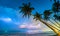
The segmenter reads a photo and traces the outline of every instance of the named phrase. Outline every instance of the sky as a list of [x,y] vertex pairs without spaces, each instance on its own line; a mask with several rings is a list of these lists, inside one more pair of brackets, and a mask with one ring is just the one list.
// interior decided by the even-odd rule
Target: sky
[[33,8],[34,6],[35,10],[34,9],[32,13],[34,14],[37,10],[39,13],[43,13],[43,11],[49,9],[47,10],[51,9],[52,5],[53,2],[52,2],[48,0],[0,0],[0,30],[8,31],[9,30],[19,30],[21,32],[32,33],[30,32],[34,33],[41,32],[50,31],[50,29],[44,25],[42,25],[44,24],[38,21],[33,20],[33,16],[31,16],[28,20],[27,16],[26,18],[23,18],[21,12],[20,15],[18,11],[20,10],[19,7],[20,5],[21,7],[22,3],[26,3],[31,2]]

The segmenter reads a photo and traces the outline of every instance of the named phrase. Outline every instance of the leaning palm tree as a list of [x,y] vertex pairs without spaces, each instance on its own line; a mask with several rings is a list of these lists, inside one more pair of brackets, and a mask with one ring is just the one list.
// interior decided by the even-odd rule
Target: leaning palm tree
[[55,20],[59,20],[60,22],[60,16],[56,15],[54,15],[55,19]]
[[37,13],[36,13],[34,17],[34,19],[38,20],[47,26],[51,29],[57,34],[60,36],[60,34],[59,29],[58,29],[55,27],[51,25],[42,19],[42,18],[41,14]]
[[49,21],[57,27],[60,28],[58,25],[60,24],[58,23],[54,20],[57,24],[56,24],[49,19],[52,19],[53,20],[51,17],[52,12],[49,10],[45,10],[43,14],[44,16],[44,20]]
[[52,10],[54,14],[53,18],[54,16],[54,21],[58,24],[59,24],[60,27],[60,24],[55,20],[58,20],[59,22],[60,19],[58,15],[60,12],[60,1],[58,0],[54,0],[54,2],[52,6]]
[[[23,13],[23,17],[24,15],[26,18],[26,16],[30,17],[32,14],[31,13],[34,8],[31,7],[30,3],[28,4],[23,4],[23,6],[19,8],[21,8],[21,11],[19,11]],[[60,36],[60,33],[58,29],[48,23],[42,19],[41,20],[41,15],[38,13],[35,14],[37,15],[33,15],[34,17],[35,18],[46,25],[47,26],[51,29],[57,34],[59,35],[57,36]]]
[[60,20],[60,16],[57,15],[60,13],[60,1],[58,0],[59,1],[55,0],[54,1],[54,2],[52,6],[52,10],[54,14],[54,16],[52,16],[56,19],[54,19],[57,24],[59,24],[60,27],[60,24],[55,20]]

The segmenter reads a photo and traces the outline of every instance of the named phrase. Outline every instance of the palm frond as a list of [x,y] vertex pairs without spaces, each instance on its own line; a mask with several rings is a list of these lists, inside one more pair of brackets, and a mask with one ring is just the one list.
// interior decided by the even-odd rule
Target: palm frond
[[19,8],[21,9],[20,13],[21,11],[24,15],[22,16],[26,16],[25,17],[27,16],[30,17],[32,10],[34,10],[33,6],[32,8],[30,3],[30,1],[28,4],[22,3],[24,4],[20,7]]
[[35,15],[34,14],[34,19],[38,20],[42,18],[42,14],[39,14],[37,11]]
[[45,10],[43,14],[44,15],[44,19],[47,20],[49,19],[49,16],[53,13],[49,10]]

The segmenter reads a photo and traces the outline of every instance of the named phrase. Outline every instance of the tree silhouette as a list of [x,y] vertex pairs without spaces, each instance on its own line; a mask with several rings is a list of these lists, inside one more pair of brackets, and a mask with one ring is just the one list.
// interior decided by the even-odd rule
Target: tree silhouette
[[[53,20],[51,17],[52,11],[48,10],[45,10],[43,14],[44,16],[44,20],[49,21],[57,27],[60,28],[60,26],[57,25],[60,25],[59,22],[58,24],[54,19],[54,22],[53,22],[49,19],[52,19]],[[54,23],[55,21],[57,24]]]
[[49,10],[45,10],[43,14],[44,15],[44,19],[47,20],[51,17],[49,16],[53,13]]
[[60,13],[60,5],[59,1],[55,1],[52,6],[52,10],[56,15],[59,11]]
[[60,21],[60,16],[56,15],[54,15],[55,19]]
[[35,14],[33,19],[34,19],[38,20],[42,18],[42,14],[39,14],[37,11],[36,14]]
[[[49,23],[47,22],[43,19],[42,20],[43,17],[41,13],[40,15],[37,11],[35,15],[31,14],[32,12],[32,10],[34,10],[33,6],[32,8],[30,3],[27,4],[23,3],[23,6],[19,7],[21,9],[20,13],[21,11],[23,13],[23,17],[29,16],[28,17],[28,19],[31,15],[34,16],[34,19],[38,20],[43,23],[43,24],[47,26],[51,29],[59,36],[60,36],[60,34],[59,29],[58,29]],[[49,18],[49,16],[53,13],[49,11],[51,10],[45,10],[44,13],[44,17],[47,21]],[[53,12],[55,10],[55,11],[59,11],[57,10],[54,9]],[[58,6],[56,6],[56,4],[54,8]],[[53,1],[56,2],[56,0]],[[58,8],[56,8],[56,9],[57,9]],[[59,18],[59,17],[58,16],[58,18]]]
[[34,10],[34,8],[30,6],[32,5],[29,3],[27,4],[23,3],[23,5],[18,8],[21,8],[21,11],[19,11],[23,13],[23,17],[29,16],[28,17],[31,15],[32,10]]
[[53,17],[54,17],[54,21],[58,24],[59,24],[59,27],[60,25],[56,20],[60,21],[60,15],[58,15],[60,12],[60,1],[58,0],[54,0],[54,2],[52,6],[52,10],[54,14]]

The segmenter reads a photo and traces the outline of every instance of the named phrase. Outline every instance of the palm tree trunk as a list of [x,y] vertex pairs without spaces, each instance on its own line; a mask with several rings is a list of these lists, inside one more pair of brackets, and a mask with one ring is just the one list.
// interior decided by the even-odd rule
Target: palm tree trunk
[[60,27],[60,24],[54,19],[54,20]]
[[38,20],[40,21],[51,29],[59,36],[60,36],[60,33],[58,29],[46,22],[41,19]]
[[60,30],[59,26],[50,20],[49,21],[56,26],[56,28]]
[[58,27],[59,26],[55,24],[55,23],[50,20],[49,20],[51,23]]
[[[56,36],[60,36],[60,34],[59,29],[58,29],[55,27],[51,25],[43,20],[38,18],[38,20],[44,24],[52,30],[58,35]],[[32,14],[32,16],[33,16],[33,15]]]
[[[60,24],[56,21],[57,20],[52,18],[52,20],[54,20],[59,26],[60,29]],[[58,13],[55,12],[54,14],[56,15]]]
[[54,19],[51,20],[54,20],[59,26],[58,27],[60,28],[60,24]]

